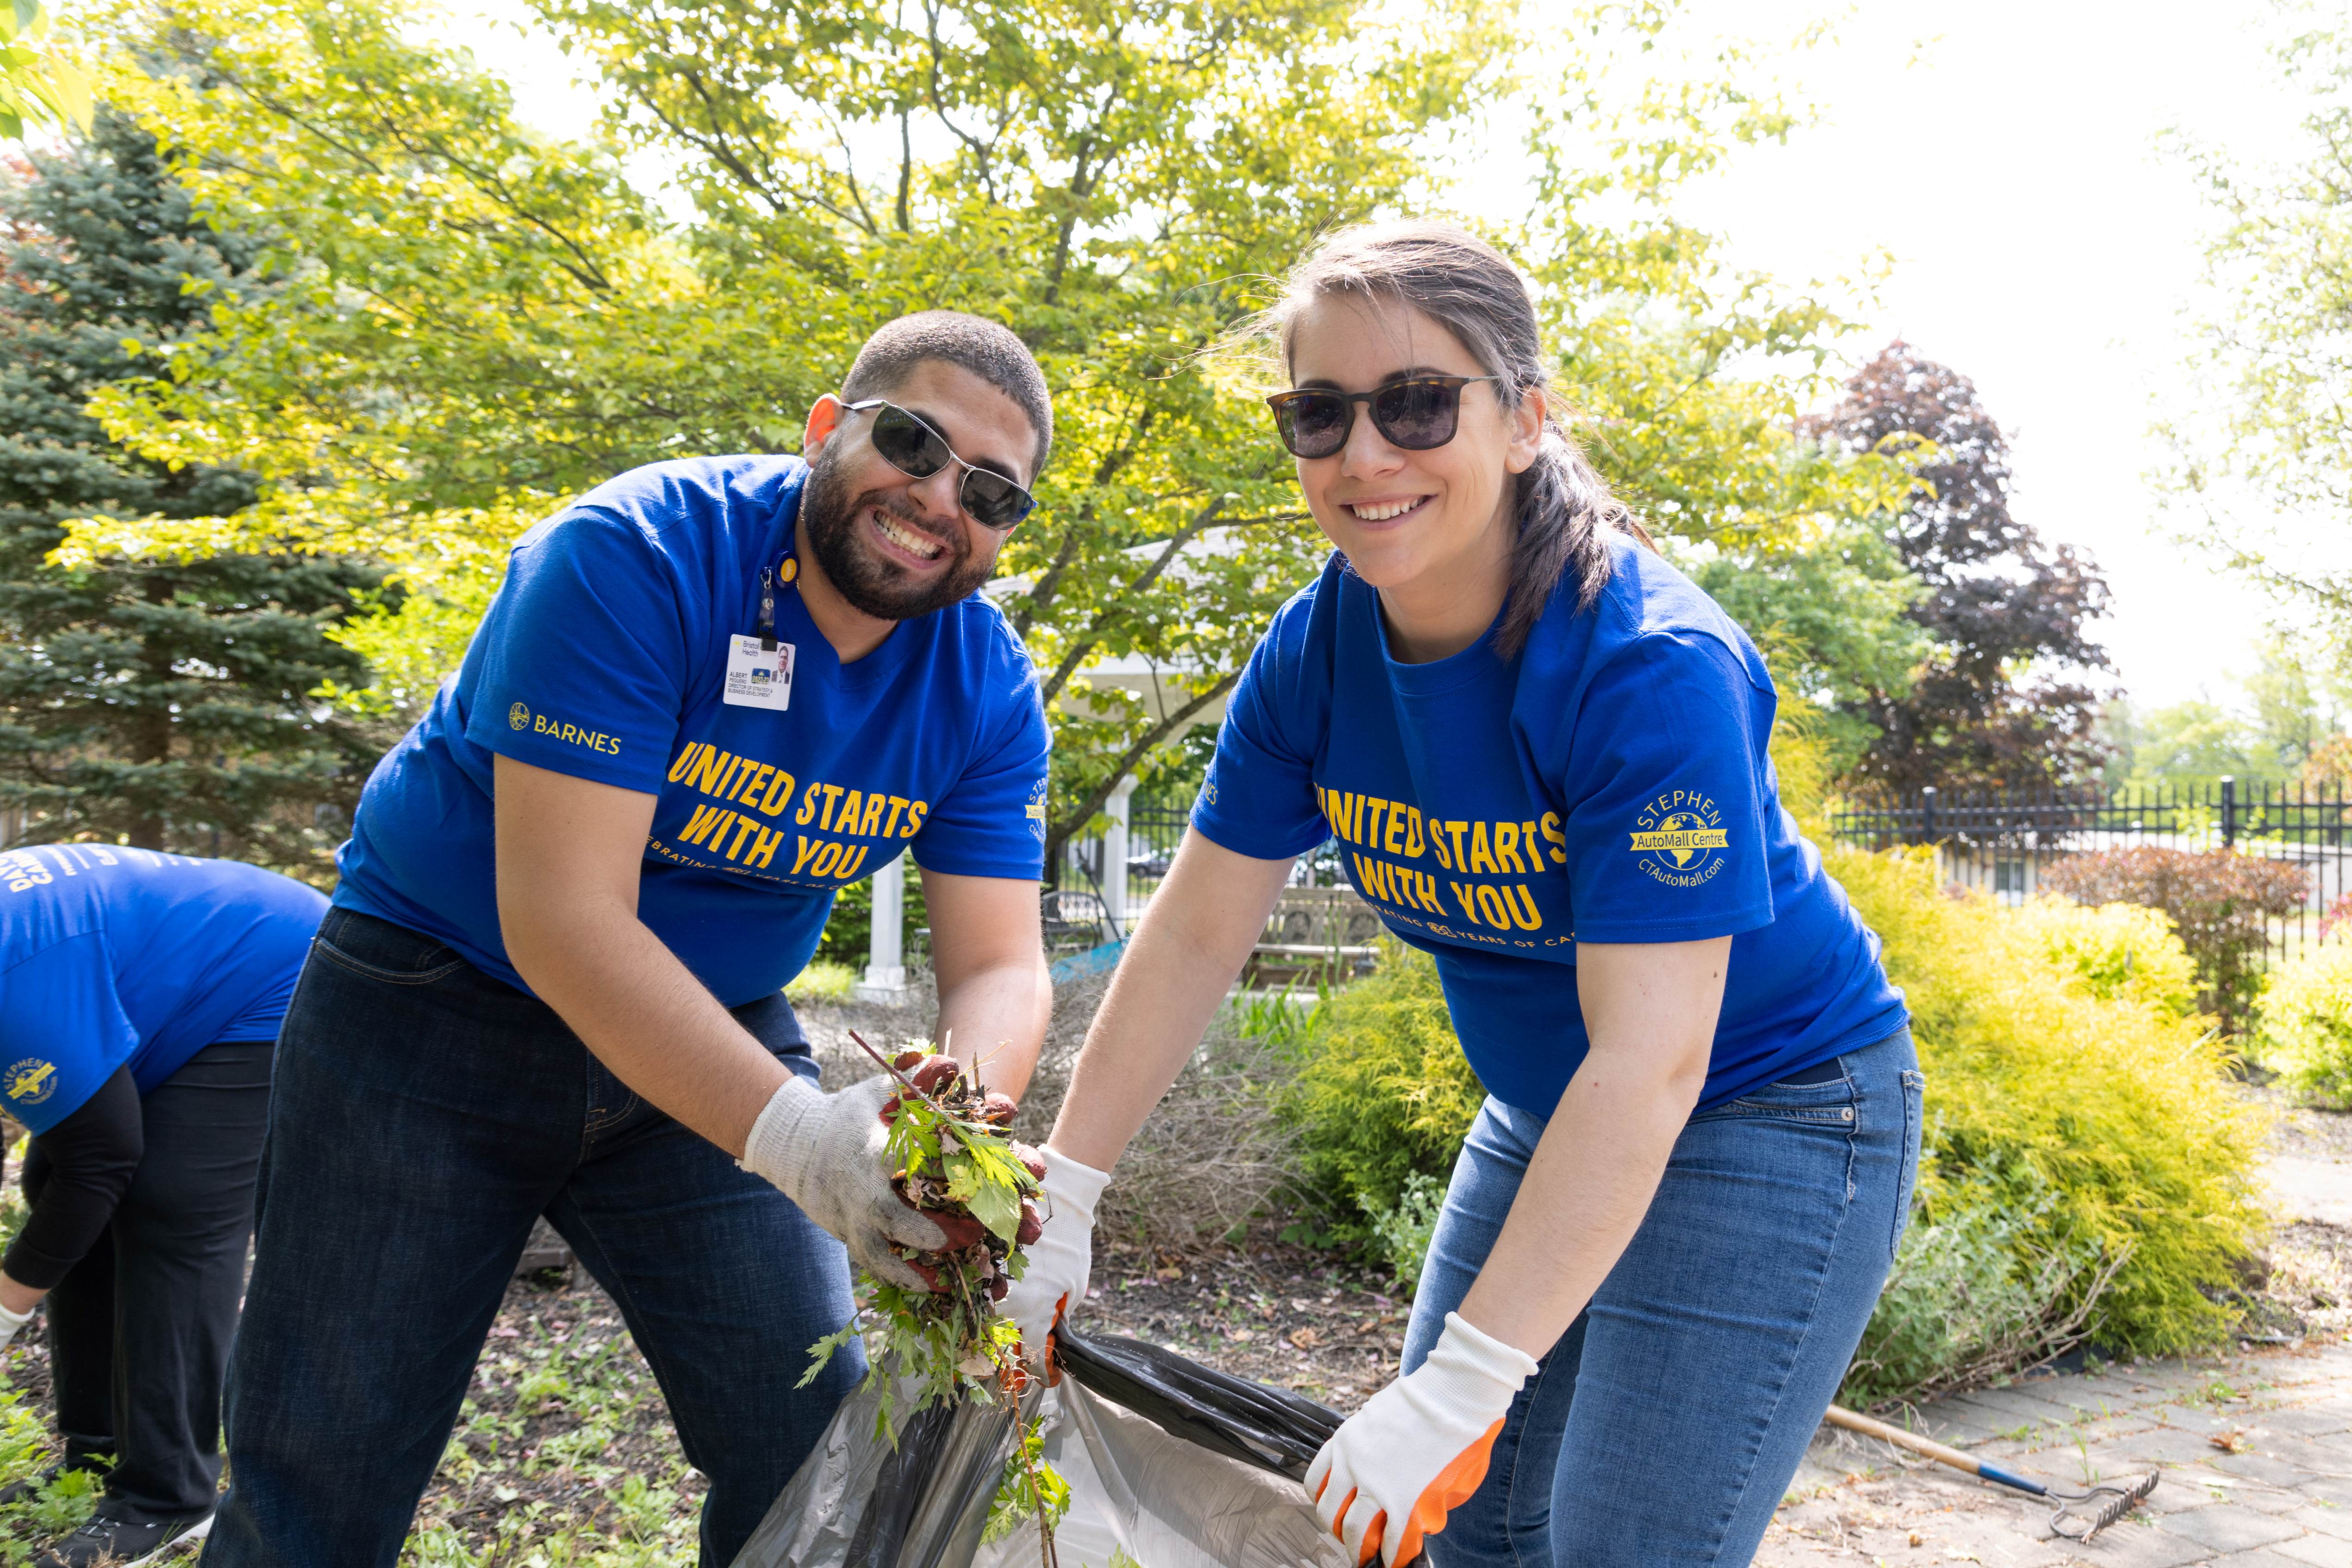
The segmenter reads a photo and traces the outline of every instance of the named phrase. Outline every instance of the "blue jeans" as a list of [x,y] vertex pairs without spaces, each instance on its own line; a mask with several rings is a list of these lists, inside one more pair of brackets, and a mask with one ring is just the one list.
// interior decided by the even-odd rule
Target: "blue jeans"
[[[1655,1198],[1623,1257],[1513,1404],[1482,1486],[1426,1545],[1433,1568],[1587,1568],[1748,1563],[1857,1346],[1905,1228],[1918,1158],[1923,1081],[1907,1030],[1838,1058],[1841,1076],[1814,1084],[1775,1084],[1694,1117],[1677,1141]],[[1488,1100],[1465,1140],[1429,1252],[1404,1346],[1404,1371],[1422,1364],[1492,1249],[1547,1121]]]
[[[796,1390],[811,1344],[847,1322],[852,1307],[846,1254],[772,1185],[626,1089],[543,1004],[474,969],[448,948],[406,929],[341,909],[328,912],[284,1022],[261,1174],[257,1257],[233,1355],[226,1413],[232,1487],[204,1556],[207,1568],[391,1568],[444,1450],[484,1342],[536,1216],[544,1213],[616,1304],[666,1395],[686,1458],[710,1481],[700,1524],[704,1563],[728,1564],[863,1371],[862,1355],[841,1355],[805,1390]],[[804,1036],[780,995],[736,1008],[735,1016],[796,1072],[816,1073]]]

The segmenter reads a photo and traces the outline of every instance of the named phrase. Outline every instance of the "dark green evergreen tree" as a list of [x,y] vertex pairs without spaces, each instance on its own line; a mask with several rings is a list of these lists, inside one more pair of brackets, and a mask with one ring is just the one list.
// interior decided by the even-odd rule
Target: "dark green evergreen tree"
[[43,564],[68,519],[96,514],[192,517],[233,513],[255,498],[247,476],[205,466],[173,470],[117,447],[83,408],[100,383],[149,371],[124,345],[166,343],[202,320],[217,290],[252,287],[256,246],[203,226],[148,134],[124,116],[101,110],[90,132],[59,153],[0,170],[0,824],[17,843],[82,835],[191,853],[232,855],[295,870],[322,870],[383,739],[310,697],[324,681],[364,685],[364,661],[324,635],[382,575],[357,562],[236,554],[187,563],[113,562],[76,573]]

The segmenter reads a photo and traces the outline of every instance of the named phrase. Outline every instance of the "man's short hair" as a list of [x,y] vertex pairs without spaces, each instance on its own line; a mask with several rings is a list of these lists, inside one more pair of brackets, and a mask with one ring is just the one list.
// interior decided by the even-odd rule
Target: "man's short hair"
[[975,316],[950,310],[928,310],[899,317],[877,330],[864,343],[841,387],[844,402],[894,393],[917,363],[928,361],[945,362],[967,371],[1004,393],[1027,417],[1036,434],[1031,484],[1044,471],[1052,442],[1052,417],[1049,395],[1043,374],[1026,346],[1005,327]]

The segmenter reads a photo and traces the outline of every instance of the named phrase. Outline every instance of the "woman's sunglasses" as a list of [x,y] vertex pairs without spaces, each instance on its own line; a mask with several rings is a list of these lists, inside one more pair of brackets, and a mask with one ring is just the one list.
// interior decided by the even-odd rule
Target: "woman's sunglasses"
[[999,532],[1011,531],[1028,516],[1036,503],[1030,492],[1008,478],[963,460],[937,431],[917,416],[883,399],[874,398],[845,405],[845,413],[877,410],[869,437],[875,448],[888,463],[914,479],[931,478],[952,461],[967,470],[958,490],[961,506],[978,522]]
[[1420,451],[1444,447],[1456,435],[1462,387],[1475,382],[1498,381],[1499,376],[1420,376],[1390,381],[1369,392],[1350,393],[1322,389],[1294,389],[1268,396],[1281,441],[1294,456],[1304,458],[1324,458],[1340,452],[1351,433],[1357,404],[1368,404],[1372,425],[1388,442],[1401,449]]

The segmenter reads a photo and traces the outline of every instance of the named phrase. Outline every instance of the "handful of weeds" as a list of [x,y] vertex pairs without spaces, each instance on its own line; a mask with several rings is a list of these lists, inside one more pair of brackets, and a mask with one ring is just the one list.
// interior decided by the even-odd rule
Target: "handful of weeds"
[[[965,1077],[961,1064],[929,1045],[917,1045],[887,1060],[853,1032],[851,1038],[897,1080],[899,1092],[882,1107],[894,1186],[906,1202],[935,1221],[947,1237],[942,1250],[906,1256],[908,1262],[935,1288],[920,1292],[866,1277],[870,1303],[846,1328],[814,1345],[805,1386],[841,1347],[862,1336],[870,1356],[866,1387],[879,1388],[877,1436],[897,1446],[900,1415],[894,1400],[900,1386],[916,1388],[915,1411],[967,1399],[1017,1407],[1027,1381],[1017,1327],[993,1310],[1026,1265],[1021,1248],[1036,1240],[1043,1227],[1032,1199],[1045,1171],[1041,1155],[1010,1137],[1015,1102]],[[1039,1522],[1045,1561],[1053,1563],[1052,1529],[1069,1506],[1067,1484],[1045,1463],[1035,1418],[1024,1426],[990,1517],[987,1539],[1001,1539],[1031,1517]]]

